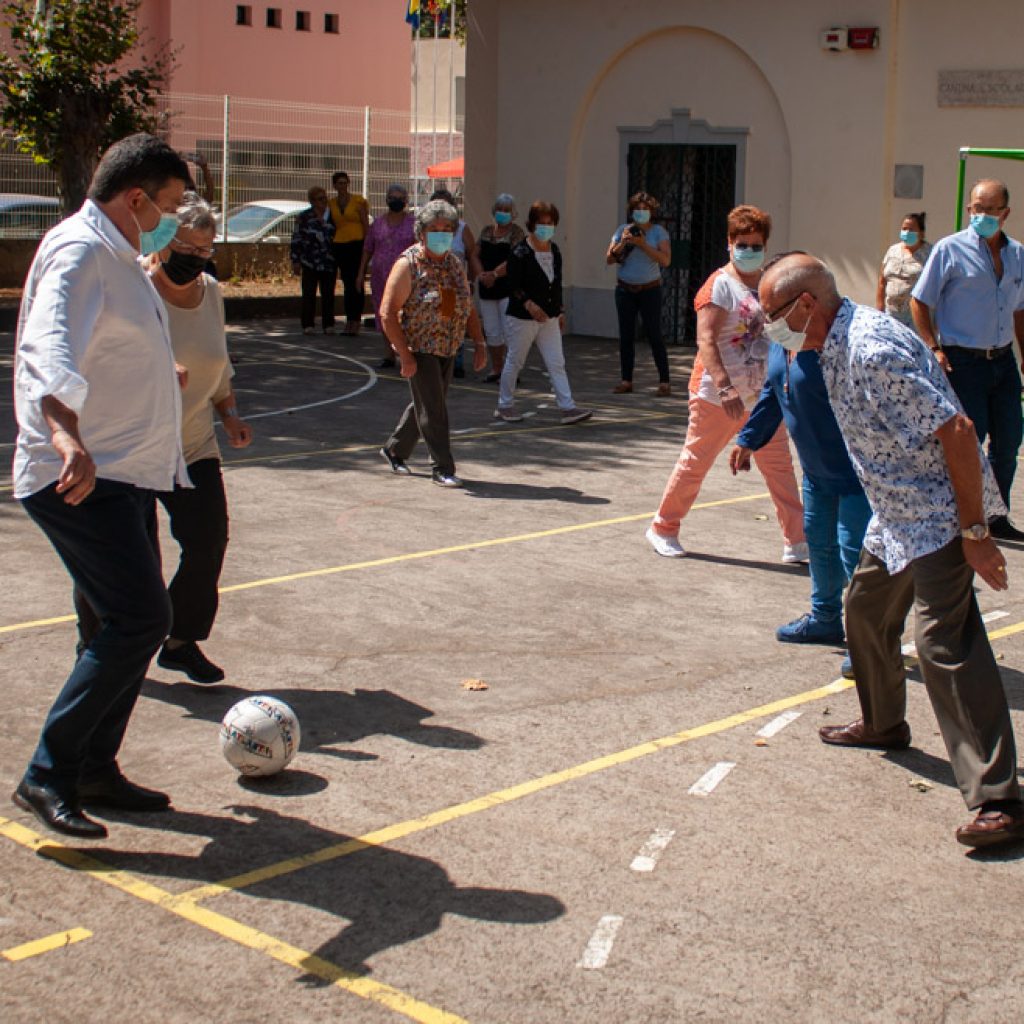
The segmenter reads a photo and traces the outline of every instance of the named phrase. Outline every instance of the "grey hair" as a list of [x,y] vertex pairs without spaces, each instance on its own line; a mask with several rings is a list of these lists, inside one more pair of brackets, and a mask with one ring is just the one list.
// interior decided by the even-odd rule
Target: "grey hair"
[[400,193],[403,197],[408,198],[408,189],[400,183],[394,182],[388,186],[386,194],[396,193]]
[[188,229],[199,230],[216,229],[217,223],[213,209],[199,194],[193,191],[185,191],[181,205],[177,208],[176,213],[179,225]]
[[492,213],[496,212],[499,207],[509,207],[514,218],[517,214],[517,209],[514,197],[508,193],[501,193],[496,198],[492,206]]
[[442,219],[450,222],[453,230],[457,229],[459,218],[456,208],[444,200],[433,200],[418,209],[415,218],[415,233],[419,238],[423,235],[428,224],[437,219]]
[[807,292],[824,304],[830,306],[838,306],[840,298],[833,273],[823,261],[806,254],[794,254],[788,257],[783,257],[765,272],[771,275],[770,283],[774,294],[792,297]]

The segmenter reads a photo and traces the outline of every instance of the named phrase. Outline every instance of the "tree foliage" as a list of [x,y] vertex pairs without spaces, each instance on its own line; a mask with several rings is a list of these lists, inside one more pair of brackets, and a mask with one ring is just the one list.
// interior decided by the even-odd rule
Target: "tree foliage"
[[100,155],[110,144],[134,132],[154,129],[157,123],[156,98],[173,65],[173,54],[166,48],[147,54],[136,22],[142,0],[3,0],[0,13],[11,40],[10,52],[0,52],[0,123],[14,134],[19,150],[54,168],[66,212],[80,207]]
[[466,8],[468,0],[421,0],[419,38],[435,38],[435,20],[437,24],[437,38],[451,38],[452,16],[454,12],[454,28],[456,37],[464,46],[466,39]]

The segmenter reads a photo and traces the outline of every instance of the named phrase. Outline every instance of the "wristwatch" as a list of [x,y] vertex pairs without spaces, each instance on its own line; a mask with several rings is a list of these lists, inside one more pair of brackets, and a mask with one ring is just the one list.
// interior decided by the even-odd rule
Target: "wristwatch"
[[990,532],[988,525],[983,523],[977,523],[961,529],[961,537],[966,540],[976,541],[980,542],[989,538]]

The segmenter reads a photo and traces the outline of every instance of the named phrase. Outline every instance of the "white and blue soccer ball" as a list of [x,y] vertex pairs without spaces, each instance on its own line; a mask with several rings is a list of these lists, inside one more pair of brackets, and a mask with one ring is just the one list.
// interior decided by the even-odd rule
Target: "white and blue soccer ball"
[[301,735],[299,722],[292,708],[281,700],[266,695],[256,695],[245,698],[234,705],[223,718],[220,729],[220,742],[222,753],[230,765],[244,776],[269,776],[281,771],[290,763],[299,747]]

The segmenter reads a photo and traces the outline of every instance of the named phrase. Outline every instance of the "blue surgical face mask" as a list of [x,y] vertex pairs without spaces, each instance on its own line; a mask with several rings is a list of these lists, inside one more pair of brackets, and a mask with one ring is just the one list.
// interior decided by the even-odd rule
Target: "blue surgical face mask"
[[548,242],[553,238],[555,231],[555,226],[547,224],[539,224],[535,226],[534,231],[536,238],[542,242]]
[[756,250],[746,247],[734,246],[731,255],[732,261],[740,272],[749,273],[754,272],[760,269],[765,261],[765,253],[763,247]]
[[502,226],[508,225],[512,220],[512,215],[510,212],[498,210],[494,214],[494,219],[497,225]]
[[645,224],[649,223],[651,214],[649,210],[641,209],[635,209],[632,213],[632,219],[634,223],[641,224]]
[[1000,229],[999,218],[989,214],[971,214],[970,221],[971,226],[980,237],[987,239],[993,237]]
[[428,250],[437,255],[443,255],[451,250],[454,238],[453,232],[447,231],[428,231],[426,234],[426,246]]
[[139,247],[142,255],[148,255],[159,251],[167,247],[175,236],[178,228],[178,220],[176,214],[167,214],[160,210],[147,194],[146,199],[160,214],[160,220],[156,227],[148,231],[142,230],[137,219],[133,218],[139,230]]
[[910,230],[901,230],[900,234],[900,238],[902,242],[908,245],[913,245],[917,244],[919,237],[918,232]]

